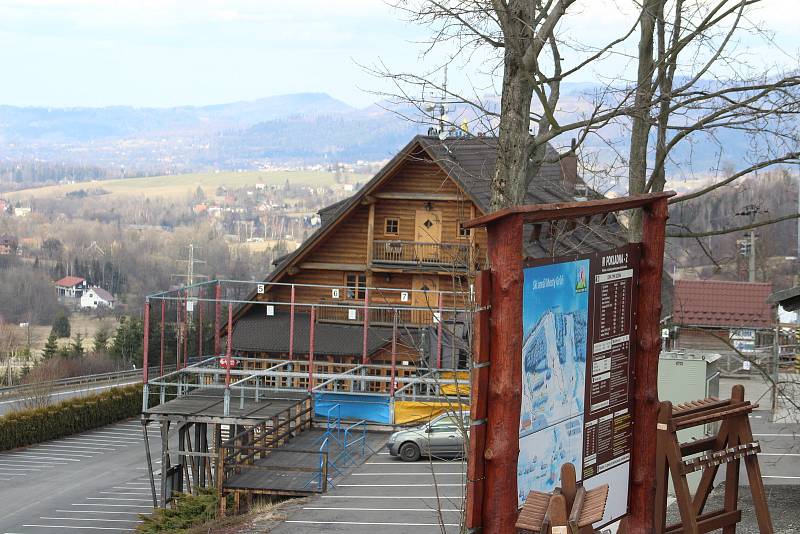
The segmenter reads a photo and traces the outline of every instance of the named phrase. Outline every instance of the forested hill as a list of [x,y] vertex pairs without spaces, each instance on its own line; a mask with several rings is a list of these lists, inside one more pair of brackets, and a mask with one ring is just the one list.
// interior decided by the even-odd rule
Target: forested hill
[[[668,232],[707,231],[744,226],[751,222],[748,216],[738,215],[747,205],[755,205],[762,213],[756,215],[755,221],[765,221],[798,212],[798,179],[796,174],[777,170],[746,179],[736,185],[722,187],[697,199],[676,204],[671,207]],[[741,231],[722,235],[693,239],[671,239],[667,255],[688,276],[734,280],[740,279],[737,263],[737,240],[746,238],[746,232]],[[785,257],[798,255],[798,219],[792,219],[755,229],[757,237],[756,252],[758,281],[772,281],[777,290],[794,284],[794,263],[785,261]],[[738,267],[746,266],[740,260]]]

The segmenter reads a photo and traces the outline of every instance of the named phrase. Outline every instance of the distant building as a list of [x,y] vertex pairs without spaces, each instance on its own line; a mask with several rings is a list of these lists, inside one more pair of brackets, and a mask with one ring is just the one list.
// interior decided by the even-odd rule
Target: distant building
[[0,236],[0,255],[4,256],[16,254],[18,247],[18,241],[16,236],[5,234]]
[[29,215],[31,213],[32,209],[29,207],[15,207],[14,210],[14,216],[19,217],[25,217]]
[[758,348],[771,344],[776,318],[775,308],[768,302],[772,289],[771,283],[732,282],[711,280],[677,280],[674,287],[672,325],[669,344],[672,348],[718,352],[730,351],[731,345],[743,353],[753,352]]
[[59,298],[74,299],[81,297],[87,288],[87,284],[85,279],[81,277],[71,276],[67,276],[55,282],[55,283]]
[[114,309],[115,300],[114,296],[109,292],[99,287],[93,287],[84,291],[80,300],[80,307],[83,309],[95,309],[104,307],[110,309]]

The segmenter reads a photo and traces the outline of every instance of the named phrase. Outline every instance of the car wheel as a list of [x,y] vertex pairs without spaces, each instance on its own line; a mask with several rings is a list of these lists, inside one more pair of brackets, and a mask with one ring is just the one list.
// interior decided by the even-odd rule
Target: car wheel
[[408,462],[412,462],[416,461],[420,458],[421,454],[419,447],[415,443],[411,442],[408,442],[403,444],[400,448],[399,453],[400,458],[404,461]]

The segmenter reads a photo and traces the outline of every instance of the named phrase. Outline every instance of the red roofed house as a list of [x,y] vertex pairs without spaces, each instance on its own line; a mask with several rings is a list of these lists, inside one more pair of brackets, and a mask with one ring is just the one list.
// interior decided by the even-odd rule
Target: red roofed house
[[710,280],[677,280],[674,287],[672,325],[672,348],[678,349],[705,350],[720,352],[730,351],[730,346],[721,340],[726,340],[742,352],[750,352],[756,348],[770,346],[776,319],[774,307],[767,301],[773,289],[771,283],[734,282]]
[[87,284],[85,279],[81,277],[71,276],[67,276],[55,282],[55,283],[59,298],[80,298],[87,287]]

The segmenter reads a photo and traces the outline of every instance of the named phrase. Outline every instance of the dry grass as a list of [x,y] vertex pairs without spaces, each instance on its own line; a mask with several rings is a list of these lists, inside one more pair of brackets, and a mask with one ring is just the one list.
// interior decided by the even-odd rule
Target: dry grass
[[[80,314],[75,313],[70,316],[71,332],[71,337],[74,338],[77,334],[81,334],[84,338],[83,343],[84,349],[88,351],[93,347],[95,334],[104,326],[109,332],[109,338],[113,338],[114,333],[118,325],[118,321],[111,317],[102,319],[88,315]],[[51,330],[51,326],[31,326],[31,351],[34,356],[38,358],[46,342]],[[27,334],[25,329],[20,328],[19,337],[23,344],[27,341]],[[59,346],[68,344],[70,340],[64,338],[59,340]]]
[[[193,194],[199,185],[209,195],[213,195],[218,186],[225,186],[231,188],[238,188],[261,183],[268,185],[282,185],[288,180],[292,185],[329,186],[335,183],[335,173],[311,171],[257,171],[255,172],[214,172],[109,180],[59,185],[27,189],[9,193],[5,196],[13,200],[25,200],[39,198],[60,198],[69,192],[84,189],[102,189],[111,193],[101,198],[118,198],[138,196],[170,198],[178,198]],[[346,177],[349,184],[369,179],[369,175],[351,174]]]

